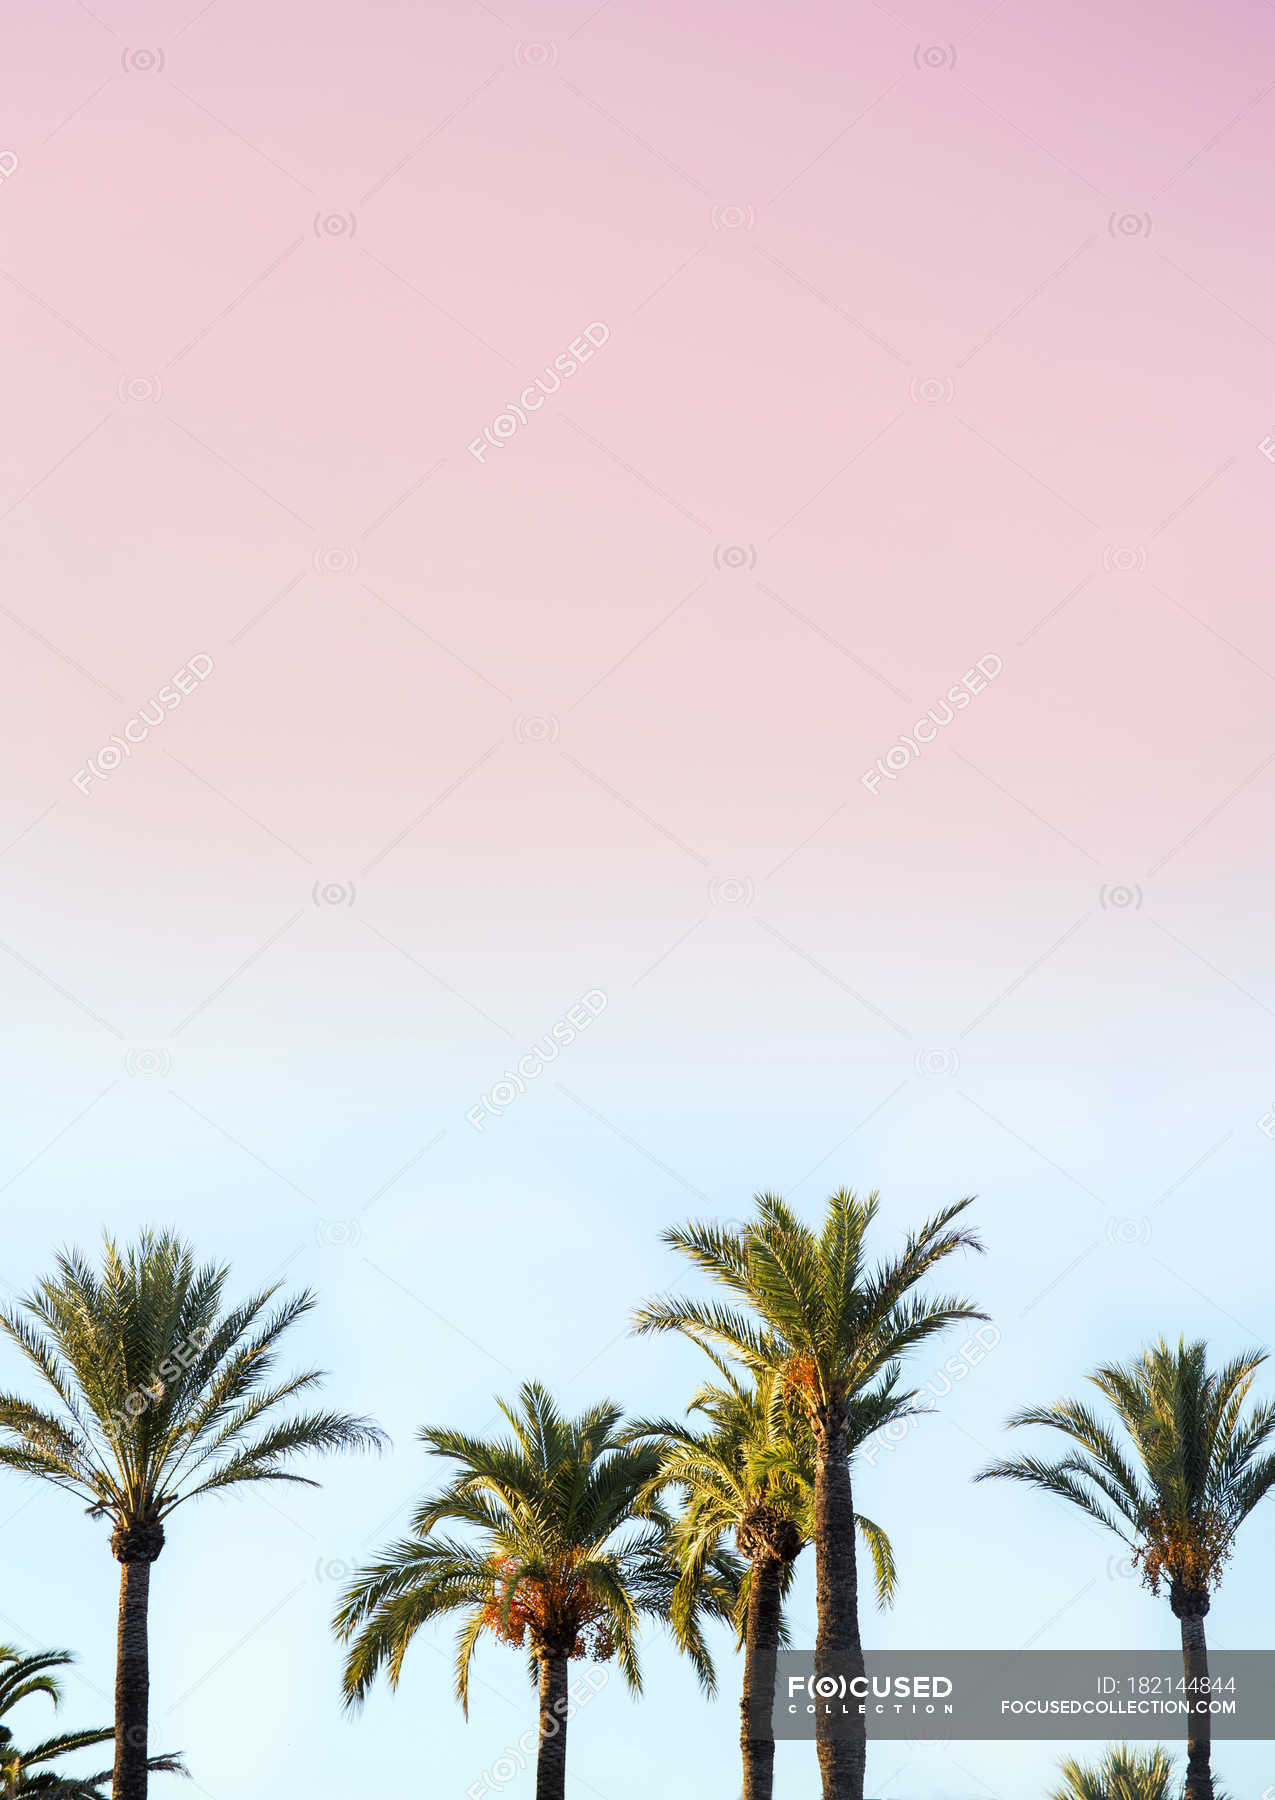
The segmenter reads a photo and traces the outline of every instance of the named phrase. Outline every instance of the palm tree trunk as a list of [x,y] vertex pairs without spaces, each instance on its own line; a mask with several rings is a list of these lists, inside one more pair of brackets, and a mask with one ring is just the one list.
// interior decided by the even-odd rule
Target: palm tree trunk
[[752,1560],[745,1634],[745,1652],[741,1714],[741,1750],[743,1769],[742,1800],[772,1800],[774,1755],[773,1716],[781,1609],[781,1589],[784,1564],[778,1557],[765,1553]]
[[[844,1425],[817,1431],[815,1486],[815,1536],[817,1609],[818,1623],[814,1663],[816,1676],[825,1673],[853,1678],[865,1674],[858,1616],[858,1592],[854,1512]],[[817,1748],[824,1800],[863,1800],[866,1760],[865,1724],[854,1699],[830,1701],[830,1705],[849,1707],[842,1726],[848,1735],[831,1736],[830,1720],[816,1712]]]
[[[1184,1800],[1215,1800],[1211,1772],[1211,1721],[1206,1710],[1200,1717],[1191,1713],[1188,1731],[1188,1754]],[[1192,1611],[1180,1617],[1184,1672],[1187,1683],[1187,1699],[1193,1703],[1200,1701],[1207,1705],[1208,1693],[1195,1691],[1192,1684],[1208,1674],[1207,1647],[1203,1611]]]
[[539,1735],[535,1800],[565,1800],[567,1712],[568,1698],[567,1658],[564,1654],[543,1654],[540,1659],[539,1706]]
[[117,1652],[115,1698],[115,1754],[112,1790],[113,1800],[146,1800],[148,1777],[148,1721],[149,1687],[148,1611],[151,1560],[122,1561],[117,1631]]

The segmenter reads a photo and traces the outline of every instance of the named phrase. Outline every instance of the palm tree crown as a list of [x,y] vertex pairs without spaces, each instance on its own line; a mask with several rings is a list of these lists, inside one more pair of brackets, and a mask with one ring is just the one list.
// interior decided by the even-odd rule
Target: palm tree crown
[[[683,1573],[675,1592],[674,1627],[678,1631],[713,1555],[730,1537],[749,1565],[741,1577],[734,1618],[738,1635],[744,1631],[754,1558],[768,1553],[786,1566],[785,1592],[797,1557],[814,1536],[814,1444],[801,1416],[795,1416],[783,1383],[772,1370],[743,1381],[725,1361],[709,1351],[721,1374],[721,1384],[703,1383],[686,1408],[709,1421],[705,1429],[665,1419],[632,1421],[625,1436],[657,1443],[662,1455],[654,1486],[679,1490],[683,1502],[670,1534],[670,1550]],[[855,1521],[873,1560],[878,1605],[891,1604],[897,1583],[891,1542],[881,1527],[861,1515]]]
[[1025,1409],[1008,1421],[1012,1426],[1043,1425],[1061,1432],[1075,1446],[1056,1462],[1026,1455],[991,1465],[978,1478],[1006,1477],[1058,1494],[1104,1524],[1130,1546],[1153,1593],[1167,1582],[1175,1613],[1205,1611],[1230,1556],[1239,1527],[1275,1483],[1275,1454],[1263,1450],[1275,1430],[1275,1404],[1261,1404],[1245,1414],[1245,1403],[1265,1354],[1253,1350],[1210,1372],[1204,1343],[1180,1341],[1175,1349],[1161,1340],[1133,1362],[1101,1366],[1089,1379],[1114,1410],[1128,1442],[1123,1444],[1091,1409],[1075,1399]]
[[[1178,1800],[1183,1791],[1180,1780],[1175,1781],[1173,1760],[1161,1746],[1145,1750],[1122,1744],[1109,1748],[1099,1765],[1086,1765],[1069,1757],[1059,1764],[1063,1782],[1048,1800]],[[1226,1800],[1226,1796],[1218,1792],[1215,1800]]]
[[1071,1757],[1059,1763],[1064,1782],[1050,1795],[1050,1800],[1172,1800],[1173,1763],[1162,1747],[1144,1750],[1124,1745],[1109,1748],[1099,1765],[1085,1765]]
[[961,1248],[981,1249],[975,1233],[952,1223],[971,1202],[968,1198],[949,1206],[909,1236],[900,1255],[867,1268],[864,1239],[879,1209],[875,1192],[862,1201],[847,1189],[830,1197],[822,1230],[814,1232],[774,1193],[758,1196],[755,1217],[742,1232],[698,1222],[666,1231],[664,1240],[727,1290],[744,1308],[680,1297],[658,1299],[636,1313],[638,1332],[681,1331],[707,1346],[717,1345],[757,1374],[778,1371],[818,1433],[844,1434],[854,1413],[860,1440],[910,1407],[915,1395],[895,1393],[901,1356],[957,1320],[985,1317],[970,1303],[955,1296],[921,1297],[911,1290],[939,1261]]
[[[643,1615],[667,1619],[677,1573],[663,1549],[667,1523],[648,1492],[660,1458],[655,1446],[627,1444],[619,1433],[621,1411],[604,1401],[575,1418],[565,1417],[543,1385],[527,1382],[514,1405],[498,1402],[512,1435],[492,1440],[434,1427],[419,1433],[427,1449],[457,1466],[452,1481],[417,1510],[411,1537],[391,1545],[383,1561],[356,1574],[336,1619],[337,1634],[352,1644],[344,1677],[347,1704],[360,1703],[382,1668],[397,1686],[408,1645],[421,1625],[446,1613],[462,1613],[455,1672],[456,1694],[467,1711],[470,1662],[483,1635],[528,1651],[533,1674],[541,1661],[566,1658],[615,1659],[632,1691],[641,1690],[636,1636]],[[728,1614],[734,1597],[726,1570],[718,1565],[710,1577],[707,1604],[718,1615]],[[692,1624],[684,1644],[706,1689],[713,1685],[712,1666],[697,1625]],[[472,1528],[464,1539],[437,1532],[444,1523]]]
[[[53,1765],[76,1752],[110,1742],[115,1735],[111,1727],[56,1734],[24,1749],[17,1744],[9,1724],[0,1723],[0,1795],[5,1800],[25,1800],[29,1796],[58,1796],[62,1800],[100,1800],[113,1773],[109,1770],[86,1776],[70,1777],[59,1774]],[[25,1654],[13,1647],[0,1644],[0,1722],[25,1698],[38,1693],[47,1696],[56,1708],[62,1697],[62,1685],[53,1671],[71,1664],[74,1659],[67,1650]],[[186,1773],[179,1759],[171,1755],[149,1759],[150,1770]]]
[[368,1420],[317,1409],[262,1423],[323,1379],[314,1369],[270,1382],[281,1337],[315,1302],[306,1291],[269,1309],[279,1284],[223,1311],[224,1267],[196,1266],[190,1246],[174,1235],[146,1233],[122,1254],[108,1236],[99,1273],[76,1251],[58,1255],[56,1277],[44,1280],[18,1308],[0,1309],[0,1327],[35,1368],[58,1403],[48,1410],[16,1394],[0,1394],[0,1463],[87,1498],[92,1515],[111,1519],[113,1548],[120,1560],[153,1559],[163,1546],[163,1522],[175,1508],[202,1493],[258,1481],[312,1482],[285,1466],[294,1453],[380,1446],[383,1436]]

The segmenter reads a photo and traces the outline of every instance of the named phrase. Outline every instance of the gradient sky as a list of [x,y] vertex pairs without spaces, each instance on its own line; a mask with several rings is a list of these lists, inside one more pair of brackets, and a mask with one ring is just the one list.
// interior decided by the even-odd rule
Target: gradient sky
[[[398,1692],[343,1720],[327,1620],[343,1577],[396,1530],[430,1474],[412,1436],[425,1421],[487,1426],[493,1396],[536,1374],[576,1406],[608,1393],[639,1412],[677,1410],[701,1372],[690,1347],[627,1338],[630,1308],[679,1274],[658,1233],[686,1215],[738,1216],[761,1187],[810,1210],[836,1185],[883,1190],[883,1247],[940,1203],[972,1191],[989,1254],[960,1273],[1004,1333],[1000,1348],[859,1485],[862,1505],[894,1534],[903,1585],[880,1646],[1173,1647],[1176,1627],[1095,1532],[1035,1495],[969,1485],[1015,1406],[1075,1390],[1087,1368],[1162,1333],[1205,1334],[1217,1358],[1269,1337],[1275,943],[1268,925],[1275,770],[1275,616],[1269,598],[1275,435],[1275,271],[1269,234],[1275,15],[1267,5],[1082,5],[716,0],[366,0],[11,0],[0,18],[0,316],[4,337],[0,512],[5,780],[0,805],[6,1289],[24,1292],[60,1244],[171,1222],[250,1286],[277,1274],[322,1296],[296,1347],[332,1370],[332,1401],[382,1420],[393,1454],[328,1470],[322,1491],[251,1497],[179,1516],[153,1586],[154,1739],[187,1752],[201,1800],[405,1791],[459,1800],[535,1718],[518,1657],[488,1650],[468,1726],[449,1699],[450,1635],[422,1636]],[[606,1689],[571,1729],[575,1800],[735,1794],[738,1665],[723,1648],[723,1699],[711,1707],[657,1639],[642,1704]],[[5,1477],[3,1636],[80,1652],[67,1723],[110,1717],[116,1573],[100,1524]],[[876,1749],[868,1789],[890,1800],[1003,1800],[1046,1791],[1056,1745]],[[1210,1621],[1219,1647],[1264,1646],[1275,1582],[1270,1521],[1251,1523]],[[466,1116],[587,990],[608,1004],[554,1067],[479,1131]],[[606,342],[509,436],[509,404],[591,324]],[[899,744],[979,661],[1001,668],[916,756]],[[1245,1744],[1215,1758],[1237,1797],[1275,1782],[1271,1751]],[[813,1791],[811,1747],[782,1747],[781,1800]],[[206,676],[159,715],[154,700],[191,659]],[[124,758],[116,742],[144,708],[162,720]],[[809,1567],[793,1630],[813,1634]]]

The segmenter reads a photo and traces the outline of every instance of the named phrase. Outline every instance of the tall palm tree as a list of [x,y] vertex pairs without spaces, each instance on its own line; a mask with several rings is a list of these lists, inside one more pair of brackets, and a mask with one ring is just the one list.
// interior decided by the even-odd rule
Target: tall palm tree
[[[46,1800],[100,1800],[112,1771],[71,1778],[59,1774],[54,1766],[66,1756],[111,1741],[115,1733],[109,1728],[58,1734],[24,1750],[15,1743],[13,1730],[2,1721],[19,1702],[37,1693],[46,1695],[56,1708],[62,1697],[62,1685],[53,1671],[73,1662],[70,1652],[59,1651],[25,1654],[10,1646],[0,1645],[0,1795],[5,1800],[26,1800],[32,1796],[44,1796]],[[148,1760],[151,1770],[186,1773],[179,1758],[169,1755]]]
[[1173,1761],[1162,1747],[1141,1751],[1119,1744],[1108,1749],[1099,1765],[1085,1765],[1070,1757],[1059,1763],[1064,1783],[1050,1796],[1050,1800],[1176,1800],[1181,1790],[1174,1782]]
[[317,1485],[286,1466],[300,1452],[376,1447],[384,1440],[370,1421],[331,1411],[286,1412],[287,1405],[323,1379],[315,1370],[271,1380],[281,1337],[315,1302],[307,1291],[270,1307],[280,1283],[223,1309],[226,1267],[196,1264],[189,1244],[171,1234],[146,1233],[123,1251],[107,1236],[99,1271],[75,1250],[58,1255],[55,1272],[14,1308],[0,1309],[0,1327],[39,1374],[57,1403],[47,1409],[17,1394],[0,1393],[0,1463],[87,1499],[90,1517],[111,1522],[111,1549],[121,1568],[117,1637],[113,1800],[147,1800],[149,1683],[148,1613],[151,1566],[164,1548],[166,1521],[175,1508],[203,1494],[246,1483],[288,1481]]
[[[814,1522],[818,1624],[814,1672],[863,1676],[864,1666],[859,1624],[854,1508],[850,1472],[852,1406],[857,1405],[866,1432],[879,1428],[916,1397],[896,1392],[901,1357],[955,1321],[986,1317],[958,1296],[922,1297],[913,1291],[935,1266],[957,1250],[982,1248],[972,1231],[954,1222],[970,1203],[968,1197],[943,1210],[908,1237],[901,1252],[870,1267],[865,1263],[865,1239],[879,1208],[875,1192],[863,1201],[846,1189],[829,1198],[821,1231],[813,1231],[775,1194],[758,1196],[753,1219],[740,1231],[696,1222],[665,1232],[665,1241],[726,1290],[737,1305],[667,1296],[639,1310],[634,1321],[638,1332],[678,1330],[705,1345],[717,1345],[757,1374],[777,1372],[807,1418],[815,1443]],[[862,1800],[867,1744],[863,1720],[852,1713],[844,1737],[820,1714],[815,1721],[824,1800]]]
[[[632,1693],[642,1688],[637,1643],[641,1617],[669,1618],[678,1574],[664,1548],[667,1524],[649,1491],[660,1460],[657,1448],[622,1441],[620,1409],[603,1401],[574,1419],[564,1416],[547,1390],[535,1382],[523,1384],[516,1403],[497,1402],[513,1436],[489,1439],[428,1427],[418,1434],[430,1452],[454,1464],[453,1479],[415,1513],[412,1536],[390,1545],[382,1561],[356,1573],[334,1621],[339,1638],[350,1644],[344,1682],[347,1706],[361,1703],[381,1670],[396,1687],[408,1647],[420,1626],[447,1613],[461,1613],[454,1689],[467,1717],[471,1660],[483,1635],[528,1652],[530,1671],[540,1690],[536,1800],[564,1800],[569,1660],[615,1661]],[[698,1606],[712,1616],[729,1617],[735,1596],[728,1566],[719,1559],[706,1571]],[[678,1635],[706,1691],[712,1691],[714,1671],[694,1615]],[[469,1528],[464,1538],[438,1531],[443,1524]]]
[[[674,1595],[673,1624],[679,1632],[712,1557],[732,1538],[747,1564],[733,1618],[744,1656],[740,1738],[744,1800],[772,1800],[774,1759],[773,1714],[778,1650],[787,1641],[782,1612],[797,1558],[813,1537],[814,1446],[807,1428],[786,1403],[782,1384],[772,1372],[744,1382],[722,1358],[709,1351],[722,1376],[722,1385],[705,1384],[693,1395],[687,1409],[708,1419],[707,1430],[665,1419],[634,1422],[627,1436],[656,1442],[662,1454],[656,1487],[679,1489],[683,1504],[670,1537],[670,1549],[682,1572]],[[892,1547],[882,1528],[859,1515],[855,1523],[874,1561],[879,1605],[891,1604],[896,1578]]]
[[[1126,1443],[1093,1411],[1075,1399],[1023,1410],[1008,1421],[1011,1426],[1040,1425],[1062,1432],[1072,1447],[1055,1463],[1027,1455],[990,1465],[976,1479],[1009,1478],[1063,1497],[1111,1530],[1130,1548],[1152,1593],[1165,1591],[1179,1624],[1188,1696],[1209,1671],[1204,1621],[1240,1526],[1275,1483],[1275,1454],[1261,1452],[1275,1430],[1275,1404],[1258,1405],[1245,1417],[1245,1403],[1265,1353],[1248,1351],[1214,1372],[1208,1369],[1206,1344],[1179,1342],[1175,1350],[1162,1339],[1130,1363],[1102,1365],[1088,1378],[1114,1411]],[[1190,1714],[1185,1800],[1213,1800],[1209,1716]]]

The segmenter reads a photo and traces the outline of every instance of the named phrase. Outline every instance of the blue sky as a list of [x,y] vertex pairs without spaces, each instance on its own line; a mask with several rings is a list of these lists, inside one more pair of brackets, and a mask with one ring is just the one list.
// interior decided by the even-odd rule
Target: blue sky
[[[105,1217],[123,1234],[147,1221],[177,1224],[245,1286],[276,1276],[318,1288],[320,1308],[296,1333],[295,1353],[328,1367],[332,1402],[376,1415],[394,1439],[390,1454],[319,1466],[323,1486],[205,1501],[176,1515],[153,1585],[154,1741],[187,1752],[199,1792],[216,1800],[257,1800],[279,1791],[335,1793],[428,1771],[429,1792],[460,1798],[534,1723],[533,1698],[516,1653],[484,1650],[468,1725],[450,1699],[450,1633],[422,1633],[396,1697],[379,1690],[360,1717],[342,1717],[328,1617],[345,1573],[403,1526],[412,1501],[435,1476],[412,1437],[423,1422],[490,1426],[495,1395],[536,1374],[573,1406],[609,1394],[636,1412],[677,1410],[700,1375],[698,1352],[678,1341],[633,1340],[625,1331],[631,1307],[684,1273],[658,1240],[664,1224],[692,1215],[739,1216],[753,1187],[775,1186],[811,1215],[835,1182],[882,1187],[881,1248],[931,1209],[969,1190],[988,1250],[953,1273],[993,1318],[1002,1339],[926,1420],[858,1477],[858,1503],[893,1534],[902,1579],[894,1613],[864,1615],[866,1642],[884,1647],[1175,1647],[1175,1621],[1119,1564],[1118,1546],[1060,1504],[1010,1487],[971,1485],[972,1472],[1007,1445],[1001,1422],[1017,1405],[1073,1391],[1096,1359],[1130,1353],[1158,1332],[1204,1334],[1218,1359],[1262,1338],[1270,1302],[1257,1245],[1270,1155],[1255,1103],[1196,1104],[1188,1129],[1175,1117],[1158,1136],[1118,1138],[1122,1122],[1147,1104],[1145,1076],[1065,1110],[1071,1167],[1089,1174],[1100,1149],[1115,1170],[1104,1197],[990,1117],[987,1089],[958,1074],[880,1080],[843,1105],[837,1068],[816,1058],[798,1068],[746,1056],[728,1107],[718,1079],[701,1098],[674,1065],[648,1068],[642,1095],[603,1017],[562,1076],[596,1118],[544,1078],[479,1137],[434,1084],[468,1090],[437,1052],[422,1051],[418,1099],[405,1119],[398,1052],[341,1108],[311,1104],[305,1049],[290,1055],[264,1106],[242,1085],[233,1142],[178,1099],[180,1075],[128,1077],[12,1187],[7,1282],[24,1287],[62,1240],[93,1246]],[[736,1781],[737,1660],[723,1641],[719,1701],[703,1703],[686,1668],[657,1636],[647,1649],[647,1694],[639,1704],[609,1683],[573,1724],[569,1776],[574,1794],[633,1800],[651,1790],[686,1797]],[[116,1574],[104,1532],[68,1498],[0,1480],[0,1524],[10,1549],[4,1631],[19,1642],[72,1646],[81,1656],[65,1710],[68,1722],[109,1720]],[[888,1746],[873,1751],[868,1791],[897,1800],[964,1800],[1045,1791],[1058,1746]],[[1209,1620],[1217,1646],[1263,1646],[1272,1542],[1261,1516],[1249,1524]],[[1001,1081],[997,1112],[1064,1105],[1060,1051],[1052,1068]],[[1271,1780],[1265,1746],[1226,1745],[1216,1763],[1236,1793]],[[808,1794],[815,1773],[811,1746],[780,1747],[780,1794]],[[813,1636],[812,1570],[807,1553],[792,1610],[797,1642]],[[912,1369],[924,1383],[965,1336],[959,1331]],[[408,1171],[369,1206],[366,1200],[407,1162]],[[530,1795],[530,1770],[506,1790]],[[6,1378],[27,1382],[5,1351]]]

